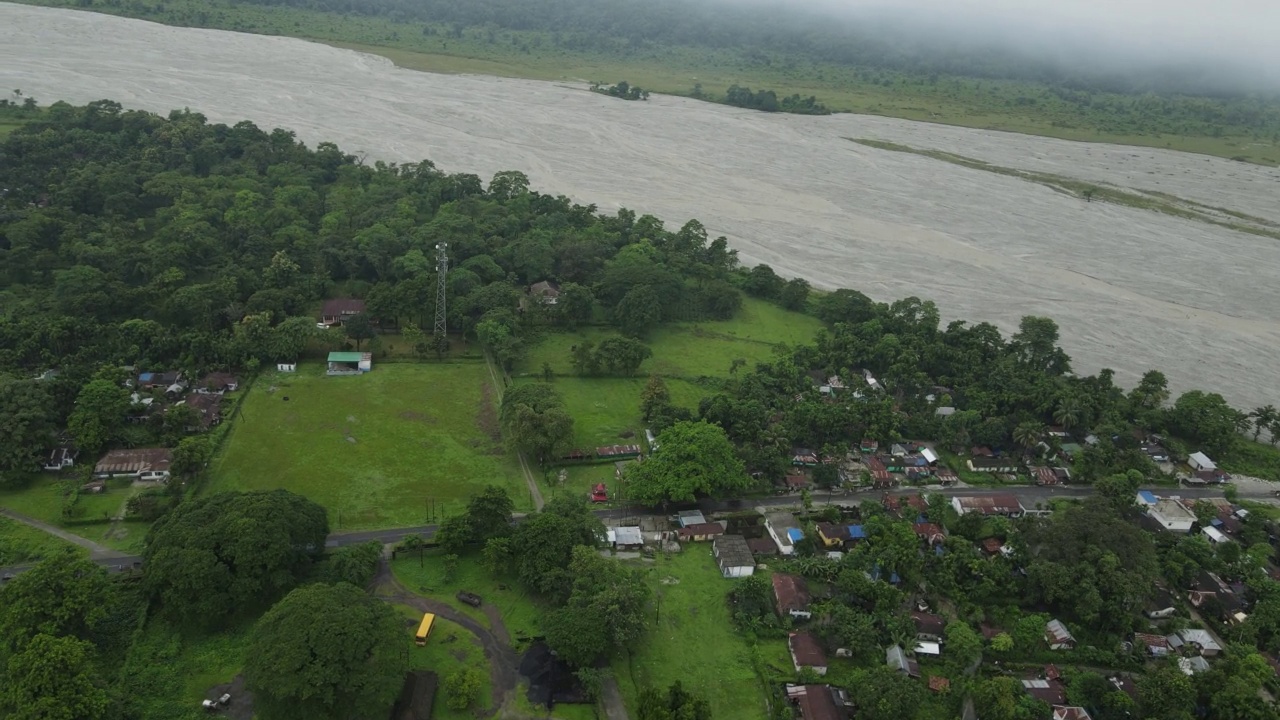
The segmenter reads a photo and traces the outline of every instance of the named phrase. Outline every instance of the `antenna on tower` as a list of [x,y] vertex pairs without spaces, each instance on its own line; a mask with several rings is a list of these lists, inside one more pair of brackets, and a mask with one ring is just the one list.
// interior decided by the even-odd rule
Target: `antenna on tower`
[[447,348],[446,290],[446,280],[448,268],[447,243],[442,242],[436,245],[436,254],[438,279],[435,316],[433,334],[435,335],[438,348]]

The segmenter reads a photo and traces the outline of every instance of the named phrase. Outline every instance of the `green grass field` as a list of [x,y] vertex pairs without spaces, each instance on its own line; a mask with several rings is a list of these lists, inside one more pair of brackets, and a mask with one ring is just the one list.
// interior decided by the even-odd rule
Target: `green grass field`
[[207,492],[284,488],[304,495],[327,508],[333,530],[424,525],[433,499],[436,513],[458,511],[469,497],[488,483],[507,487],[521,509],[527,506],[527,496],[514,459],[501,445],[494,397],[484,363],[376,364],[373,371],[360,376],[327,377],[322,363],[300,364],[298,373],[260,377],[246,399],[222,453],[213,461]]
[[241,671],[249,643],[250,622],[244,621],[213,634],[184,630],[159,617],[153,617],[137,636],[123,670],[125,690],[138,705],[142,717],[200,717],[200,703],[215,686],[230,682]]
[[443,691],[437,688],[431,716],[438,720],[471,720],[476,717],[476,712],[483,712],[492,706],[492,685],[489,674],[488,663],[478,639],[464,628],[446,619],[437,618],[426,645],[421,648],[409,640],[423,616],[420,612],[410,607],[399,605],[395,607],[406,619],[406,641],[409,648],[409,664],[412,669],[432,670],[438,674],[441,684],[451,673],[470,668],[479,670],[485,679],[480,692],[477,710],[458,711],[448,708]]
[[[62,511],[64,494],[73,481],[46,474],[35,476],[30,485],[24,489],[0,491],[0,506],[61,528],[71,533],[118,551],[134,554],[141,552],[144,539],[151,523],[130,521],[113,524],[105,521],[118,513],[134,492],[127,480],[113,480],[108,485],[108,491],[100,494],[82,493],[75,507],[75,515],[71,518],[63,518]],[[23,526],[26,530],[48,538],[57,545],[64,542],[37,530]],[[14,543],[28,542],[15,534]],[[22,536],[29,538],[35,537],[23,531]],[[101,522],[88,523],[89,519]]]
[[84,550],[43,531],[0,516],[0,566],[5,566],[36,562],[64,548],[75,548],[78,553],[85,554]]
[[734,629],[725,599],[734,582],[723,578],[716,567],[709,544],[691,544],[680,554],[661,558],[647,568],[656,597],[656,619],[633,653],[616,658],[612,667],[628,705],[634,714],[640,689],[651,686],[664,689],[677,680],[709,700],[714,718],[766,719],[766,694],[755,668],[794,675],[784,640],[774,638],[754,645]]
[[[696,83],[708,94],[720,95],[732,84],[774,89],[780,95],[814,95],[831,109],[978,128],[1001,130],[1075,140],[1159,147],[1272,164],[1280,163],[1280,142],[1241,131],[1186,133],[1158,114],[1127,118],[1101,109],[1106,103],[1076,105],[1062,100],[1043,86],[1015,81],[944,78],[933,81],[862,68],[780,58],[775,62],[748,62],[738,52],[705,48],[671,47],[637,48],[624,57],[587,50],[570,50],[557,46],[549,33],[468,28],[461,37],[449,37],[448,27],[437,25],[435,34],[423,33],[423,23],[396,23],[384,18],[320,12],[287,7],[229,3],[216,0],[174,0],[154,5],[93,0],[18,0],[32,4],[74,8],[137,17],[172,25],[203,27],[304,38],[386,57],[403,68],[442,73],[473,73],[544,80],[628,82],[658,93],[689,95]],[[1102,95],[1124,106],[1133,103],[1130,97]]]
[[532,637],[538,634],[537,619],[542,612],[534,598],[528,594],[515,578],[497,578],[481,565],[478,556],[468,556],[459,563],[455,578],[447,583],[444,579],[442,553],[437,550],[426,550],[420,559],[416,552],[404,553],[391,563],[395,575],[409,590],[422,596],[444,602],[488,627],[492,625],[483,610],[470,607],[456,600],[456,593],[463,590],[481,595],[485,606],[497,609],[514,643],[522,637]]

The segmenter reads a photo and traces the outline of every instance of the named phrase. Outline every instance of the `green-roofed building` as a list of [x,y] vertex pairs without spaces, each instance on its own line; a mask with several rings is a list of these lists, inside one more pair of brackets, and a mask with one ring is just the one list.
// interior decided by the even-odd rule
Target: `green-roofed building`
[[372,367],[372,354],[368,352],[331,352],[328,356],[327,375],[356,375],[371,371]]

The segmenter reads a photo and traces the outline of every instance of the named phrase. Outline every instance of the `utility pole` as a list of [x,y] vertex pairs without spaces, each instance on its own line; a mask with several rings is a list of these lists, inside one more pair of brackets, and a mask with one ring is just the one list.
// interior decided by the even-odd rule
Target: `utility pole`
[[446,289],[446,282],[448,267],[447,243],[441,242],[436,247],[437,272],[438,276],[435,318],[433,332],[436,338],[437,347],[441,347],[446,341],[447,328],[446,309],[447,296]]

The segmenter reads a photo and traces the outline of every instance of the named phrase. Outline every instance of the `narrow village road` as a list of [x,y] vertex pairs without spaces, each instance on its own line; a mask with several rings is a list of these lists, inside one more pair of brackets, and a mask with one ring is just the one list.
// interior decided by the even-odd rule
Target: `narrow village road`
[[76,545],[88,549],[93,560],[98,561],[117,559],[128,557],[125,553],[117,551],[77,535],[73,534],[55,526],[29,517],[5,508],[0,508],[0,515],[43,531]]

